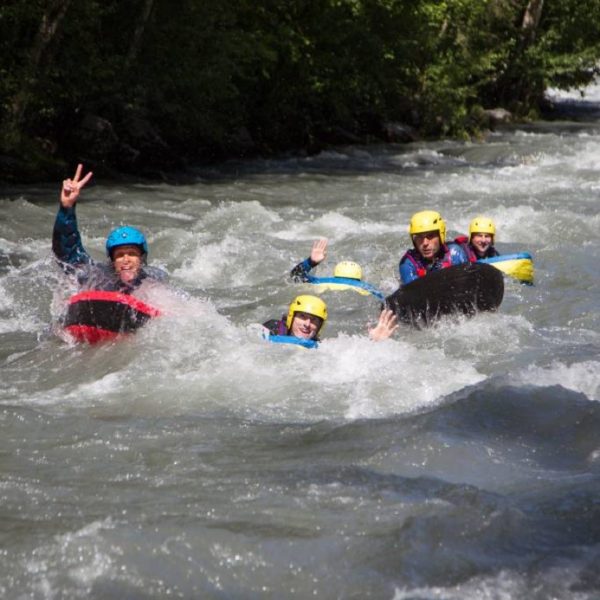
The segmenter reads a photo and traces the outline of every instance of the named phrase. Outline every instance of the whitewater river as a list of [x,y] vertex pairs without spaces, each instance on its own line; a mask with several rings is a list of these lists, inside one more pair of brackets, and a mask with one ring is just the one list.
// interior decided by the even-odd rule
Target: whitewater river
[[[495,133],[484,143],[437,142],[378,148],[347,148],[313,157],[225,165],[197,172],[197,180],[180,185],[92,181],[77,204],[84,245],[100,261],[105,237],[113,226],[128,222],[147,231],[151,263],[166,268],[177,291],[162,298],[167,312],[129,339],[96,346],[66,343],[55,327],[71,287],[54,263],[49,243],[61,184],[5,189],[0,192],[0,597],[6,599],[297,598],[453,599],[598,599],[600,592],[600,122],[556,122]],[[376,301],[351,292],[328,293],[330,316],[318,351],[262,341],[259,323],[282,315],[293,296],[307,289],[288,280],[290,267],[308,255],[314,238],[330,239],[328,258],[315,274],[328,277],[339,259],[360,262],[366,279],[388,293],[397,289],[397,261],[409,244],[407,225],[412,212],[427,208],[442,211],[451,236],[466,232],[470,219],[481,212],[497,221],[499,252],[530,251],[537,271],[533,288],[507,280],[501,310],[415,332],[404,326],[392,339],[375,344],[365,334],[380,309]]]

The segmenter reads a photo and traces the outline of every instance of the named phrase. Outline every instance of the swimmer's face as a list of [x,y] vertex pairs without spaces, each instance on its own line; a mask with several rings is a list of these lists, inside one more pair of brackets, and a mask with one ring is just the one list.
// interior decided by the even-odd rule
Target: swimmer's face
[[438,229],[431,231],[420,233],[413,235],[412,238],[414,245],[417,250],[425,260],[432,260],[439,252],[441,245],[440,237]]
[[129,283],[137,277],[140,271],[142,264],[142,253],[139,247],[135,245],[119,246],[112,251],[112,260],[115,271],[123,283]]
[[322,319],[314,315],[299,311],[294,314],[294,316],[290,330],[290,334],[296,337],[304,339],[314,339],[316,336],[322,324]]
[[471,237],[471,243],[475,250],[476,254],[479,256],[483,256],[493,242],[493,235],[488,233],[473,233]]

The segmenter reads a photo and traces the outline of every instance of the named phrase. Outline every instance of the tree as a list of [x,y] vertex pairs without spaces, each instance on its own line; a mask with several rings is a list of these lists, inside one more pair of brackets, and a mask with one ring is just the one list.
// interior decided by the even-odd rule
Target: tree
[[2,126],[4,142],[10,146],[18,145],[21,139],[22,130],[21,126],[23,117],[31,100],[37,79],[40,65],[43,55],[59,32],[59,28],[72,0],[50,0],[43,11],[38,29],[30,49],[28,57],[21,70],[16,93],[8,102],[8,109]]
[[144,0],[141,12],[137,20],[135,28],[125,62],[125,70],[129,72],[139,53],[143,36],[151,14],[154,4],[154,0]]

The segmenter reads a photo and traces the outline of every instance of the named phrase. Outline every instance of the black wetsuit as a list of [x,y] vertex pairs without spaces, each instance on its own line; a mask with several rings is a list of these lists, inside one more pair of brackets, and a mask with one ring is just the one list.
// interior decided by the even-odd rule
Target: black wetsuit
[[294,282],[308,282],[309,280],[309,272],[319,264],[312,261],[309,257],[304,260],[296,265],[290,272],[290,276]]
[[262,324],[269,332],[272,335],[289,335],[286,325],[286,321],[285,316],[280,319],[273,319],[269,320]]

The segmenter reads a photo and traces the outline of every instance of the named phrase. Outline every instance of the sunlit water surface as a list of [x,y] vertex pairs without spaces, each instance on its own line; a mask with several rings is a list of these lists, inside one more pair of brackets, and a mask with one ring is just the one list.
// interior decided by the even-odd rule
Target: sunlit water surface
[[[377,148],[348,148],[308,158],[233,164],[198,171],[197,182],[180,186],[97,182],[83,193],[77,208],[84,244],[101,261],[105,236],[115,224],[130,223],[147,231],[151,262],[166,269],[177,292],[154,298],[167,312],[129,339],[92,347],[68,343],[57,334],[56,324],[74,287],[63,278],[50,253],[50,238],[60,184],[4,190],[0,196],[0,591],[2,598],[358,598],[413,599],[548,598],[591,599],[600,596],[600,179],[600,124],[557,122],[495,133],[483,144],[444,142]],[[288,281],[289,269],[308,254],[314,238],[330,239],[329,256],[316,274],[328,276],[339,259],[360,262],[366,279],[388,294],[397,288],[397,261],[409,243],[406,226],[412,213],[425,208],[441,210],[453,235],[466,232],[470,219],[481,212],[496,220],[500,252],[531,251],[536,267],[535,287],[508,280],[500,312],[444,322],[426,331],[401,330],[390,340],[375,344],[365,334],[378,315],[379,303],[348,291],[327,295],[330,315],[319,350],[269,344],[261,339],[259,322],[282,315],[293,296],[308,289]]]

